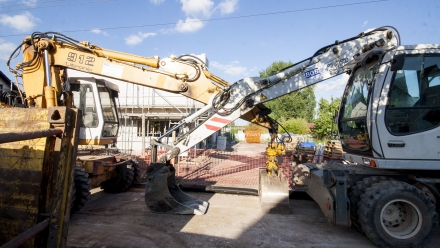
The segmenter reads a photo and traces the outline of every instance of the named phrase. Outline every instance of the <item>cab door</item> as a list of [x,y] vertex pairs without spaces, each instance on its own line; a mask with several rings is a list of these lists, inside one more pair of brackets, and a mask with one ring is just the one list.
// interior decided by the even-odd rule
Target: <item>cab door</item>
[[440,52],[436,49],[429,49],[417,50],[415,49],[398,52],[395,56],[395,65],[392,65],[385,82],[381,96],[387,96],[386,101],[378,108],[377,124],[378,132],[383,154],[386,159],[432,160],[440,158]]

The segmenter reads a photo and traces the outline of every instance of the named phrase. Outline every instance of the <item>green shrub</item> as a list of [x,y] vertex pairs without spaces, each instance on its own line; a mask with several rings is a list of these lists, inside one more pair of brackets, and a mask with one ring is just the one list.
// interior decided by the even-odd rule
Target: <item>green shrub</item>
[[[280,127],[279,125],[278,132],[280,133],[291,132],[297,134],[308,134],[310,131],[308,127],[307,126],[307,122],[305,119],[297,118],[299,119],[292,118],[291,119],[285,120],[282,119],[280,123],[281,125]],[[284,128],[284,129],[281,127],[282,125]]]

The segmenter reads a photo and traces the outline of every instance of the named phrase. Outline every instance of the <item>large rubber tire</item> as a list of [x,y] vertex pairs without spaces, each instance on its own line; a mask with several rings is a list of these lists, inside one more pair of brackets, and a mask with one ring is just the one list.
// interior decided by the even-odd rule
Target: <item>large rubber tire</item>
[[139,180],[141,175],[140,174],[140,167],[136,160],[131,160],[130,163],[132,165],[133,173],[133,177],[132,184],[130,185],[134,185],[138,183],[138,179]]
[[110,179],[101,183],[101,187],[105,192],[110,193],[118,193],[126,191],[131,185],[133,181],[134,173],[134,172],[133,168],[129,168],[126,163],[122,165],[120,165],[115,168],[117,175],[117,176]]
[[70,206],[71,207],[70,214],[73,214],[74,211],[73,210],[74,203],[76,198],[76,189],[75,184],[72,188],[72,192]]
[[365,191],[358,205],[358,210],[359,222],[366,236],[373,242],[380,247],[424,247],[431,237],[435,232],[438,225],[438,215],[434,205],[431,200],[424,192],[409,184],[392,180],[376,183]]
[[363,233],[363,232],[359,223],[358,218],[357,209],[358,211],[358,204],[361,199],[361,196],[365,193],[366,189],[370,188],[373,184],[378,183],[384,181],[392,180],[393,179],[382,176],[371,176],[373,177],[368,177],[364,178],[360,181],[356,182],[355,186],[352,187],[349,193],[350,205],[350,213],[352,224],[352,226],[356,228],[359,231]]
[[90,178],[89,180],[88,175],[85,171],[85,169],[79,166],[75,166],[74,189],[74,196],[72,196],[72,200],[71,213],[73,213],[77,212],[82,208],[84,207],[91,193],[90,192],[91,188],[90,183]]

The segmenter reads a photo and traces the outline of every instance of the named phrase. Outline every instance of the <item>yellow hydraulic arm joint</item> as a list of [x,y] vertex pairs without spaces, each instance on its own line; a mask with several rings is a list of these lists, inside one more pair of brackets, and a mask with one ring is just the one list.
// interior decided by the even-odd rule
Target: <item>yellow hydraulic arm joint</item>
[[279,168],[277,164],[278,160],[277,161],[277,156],[282,155],[285,153],[285,148],[281,143],[269,142],[266,151],[267,158],[266,163],[266,167],[267,175],[270,176],[278,176],[278,170]]
[[210,79],[224,87],[230,86],[231,85],[230,83],[215,75],[206,70],[203,70],[204,75],[209,79]]

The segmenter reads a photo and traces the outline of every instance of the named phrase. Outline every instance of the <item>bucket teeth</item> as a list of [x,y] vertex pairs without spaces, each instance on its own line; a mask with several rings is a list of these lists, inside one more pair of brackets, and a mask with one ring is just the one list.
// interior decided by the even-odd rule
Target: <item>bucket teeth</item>
[[209,203],[186,194],[178,187],[175,177],[175,168],[170,164],[161,163],[151,164],[147,172],[147,177],[145,199],[146,204],[153,212],[175,214],[190,214],[201,215],[205,214],[209,206]]

